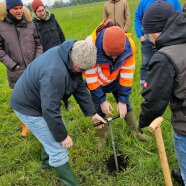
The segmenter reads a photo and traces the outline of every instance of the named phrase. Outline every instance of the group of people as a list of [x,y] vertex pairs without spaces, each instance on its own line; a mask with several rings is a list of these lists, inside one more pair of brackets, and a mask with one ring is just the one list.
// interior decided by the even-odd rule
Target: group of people
[[[130,22],[130,13],[128,4],[126,0],[109,0],[104,7],[104,21],[84,40],[78,41],[74,39],[66,40],[63,32],[56,20],[54,15],[49,13],[41,0],[33,0],[32,7],[34,13],[33,22],[29,10],[24,7],[21,0],[6,0],[6,4],[2,4],[1,9],[2,13],[0,19],[0,59],[7,69],[9,85],[13,90],[10,103],[18,118],[22,121],[25,135],[27,127],[41,143],[43,147],[42,154],[42,168],[53,167],[65,185],[74,186],[79,184],[68,162],[68,149],[73,145],[73,141],[68,132],[60,111],[61,101],[63,99],[67,108],[69,104],[68,99],[72,94],[86,117],[91,117],[93,122],[103,121],[103,125],[97,127],[100,138],[105,139],[105,117],[112,114],[112,106],[106,98],[106,93],[112,93],[116,100],[120,117],[124,118],[129,128],[142,140],[150,141],[150,137],[144,134],[141,129],[147,126],[157,117],[162,115],[170,101],[172,113],[172,122],[174,130],[174,143],[183,182],[186,186],[186,139],[185,98],[185,69],[186,57],[184,51],[186,43],[186,14],[181,12],[181,7],[178,1],[146,0],[141,0],[135,14],[135,20],[136,32],[142,44],[142,62],[140,83],[144,85],[142,94],[144,98],[139,119],[139,125],[129,100],[130,94],[132,89],[133,77],[135,69],[135,54],[136,50],[134,42],[127,32]],[[184,4],[184,12],[186,4]]]

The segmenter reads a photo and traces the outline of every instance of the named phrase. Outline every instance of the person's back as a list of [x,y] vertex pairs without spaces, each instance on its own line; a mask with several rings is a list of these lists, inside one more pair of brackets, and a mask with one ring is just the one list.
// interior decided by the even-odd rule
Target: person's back
[[[15,89],[12,95],[11,102],[13,102],[12,107],[13,105],[14,109],[24,114],[28,114],[38,116],[42,115],[45,111],[48,105],[50,94],[56,92],[54,100],[59,101],[64,97],[68,97],[73,91],[76,87],[78,77],[77,74],[74,74],[74,80],[72,79],[73,75],[71,71],[71,77],[68,72],[72,70],[70,65],[71,65],[68,61],[68,57],[69,51],[73,44],[75,40],[69,40],[62,45],[52,48],[36,59],[29,65],[27,69],[19,80],[16,84]],[[62,89],[57,93],[57,89]],[[23,99],[19,99],[20,96]],[[66,50],[64,53],[64,48]],[[44,84],[47,83],[47,86]]]
[[106,19],[111,19],[118,23],[120,27],[124,29],[124,33],[125,31],[126,33],[129,28],[130,24],[130,13],[128,3],[126,0],[108,0],[110,1],[106,2],[104,6],[103,17],[104,21]]

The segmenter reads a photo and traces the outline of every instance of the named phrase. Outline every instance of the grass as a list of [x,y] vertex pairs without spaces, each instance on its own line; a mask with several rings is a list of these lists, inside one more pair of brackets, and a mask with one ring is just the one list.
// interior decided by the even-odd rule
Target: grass
[[[97,146],[98,140],[96,136],[96,131],[92,126],[90,119],[84,117],[74,99],[70,98],[73,108],[69,113],[62,106],[62,113],[67,125],[68,130],[74,142],[73,148],[69,149],[70,162],[81,186],[156,186],[165,185],[158,155],[157,148],[153,135],[152,139],[149,143],[139,141],[136,137],[132,135],[123,120],[118,119],[113,122],[113,128],[117,150],[129,155],[129,166],[126,170],[119,173],[115,176],[111,176],[108,172],[105,161],[113,153],[110,141],[102,151],[98,151]],[[40,154],[41,146],[31,133],[24,140],[20,135],[20,122],[15,115],[9,105],[11,90],[8,88],[5,67],[0,63],[0,111],[0,170],[0,186],[56,186],[60,185],[59,181],[56,176],[54,171],[48,170],[44,172],[40,171]],[[61,26],[67,39],[71,38],[82,39],[87,37],[101,21],[104,2],[98,3],[52,10]],[[131,24],[130,31],[135,42],[137,49],[136,64],[137,68],[135,73],[133,89],[130,99],[138,118],[140,111],[140,104],[142,100],[140,95],[139,74],[139,69],[141,61],[140,44],[135,35],[133,20],[135,11],[139,0],[129,1],[131,13]],[[164,115],[164,120],[162,128],[170,169],[178,166],[176,160],[172,142],[172,128],[170,122],[170,111],[168,108]],[[117,113],[113,97],[108,94],[108,98],[115,108],[113,113]],[[148,133],[147,128],[144,132]],[[181,1],[183,5],[183,0]]]

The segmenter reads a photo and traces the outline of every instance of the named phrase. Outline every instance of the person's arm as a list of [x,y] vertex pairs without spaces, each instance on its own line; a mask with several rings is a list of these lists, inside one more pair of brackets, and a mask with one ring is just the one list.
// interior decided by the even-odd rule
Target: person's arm
[[142,26],[143,12],[143,8],[141,3],[140,2],[136,10],[135,15],[135,31],[138,38],[140,39],[144,34],[142,30]]
[[35,25],[33,26],[35,26],[34,33],[35,48],[36,50],[35,54],[35,58],[39,56],[43,53],[43,48],[39,34],[37,29]]
[[130,12],[129,7],[127,1],[124,3],[125,8],[124,6],[124,17],[125,21],[124,30],[126,33],[128,29],[129,29],[130,23]]
[[149,67],[147,78],[144,84],[144,89],[143,87],[142,95],[144,99],[143,103],[141,105],[141,111],[139,119],[139,127],[142,128],[148,126],[155,118],[160,116],[164,113],[166,108],[169,103],[169,102],[173,89],[174,78],[176,73],[175,69],[173,65],[169,60],[167,57],[162,54],[156,53],[152,58],[150,62]]
[[7,68],[12,70],[16,68],[17,64],[17,63],[12,60],[12,58],[10,58],[10,57],[6,52],[4,49],[4,40],[1,36],[0,34],[0,60]]

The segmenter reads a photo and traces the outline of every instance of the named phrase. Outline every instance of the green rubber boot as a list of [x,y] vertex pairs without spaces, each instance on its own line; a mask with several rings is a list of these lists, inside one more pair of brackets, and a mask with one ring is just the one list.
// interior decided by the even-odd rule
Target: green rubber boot
[[52,167],[49,165],[49,156],[46,152],[44,148],[42,148],[41,155],[41,169],[47,169]]
[[57,174],[64,184],[66,186],[80,186],[70,166],[68,162],[67,163],[59,167],[53,168],[56,170]]
[[151,139],[150,136],[147,135],[143,133],[139,132],[138,128],[138,124],[137,119],[135,115],[134,111],[130,111],[132,112],[127,112],[126,117],[125,115],[125,120],[127,125],[131,131],[135,133],[141,141],[149,141]]

